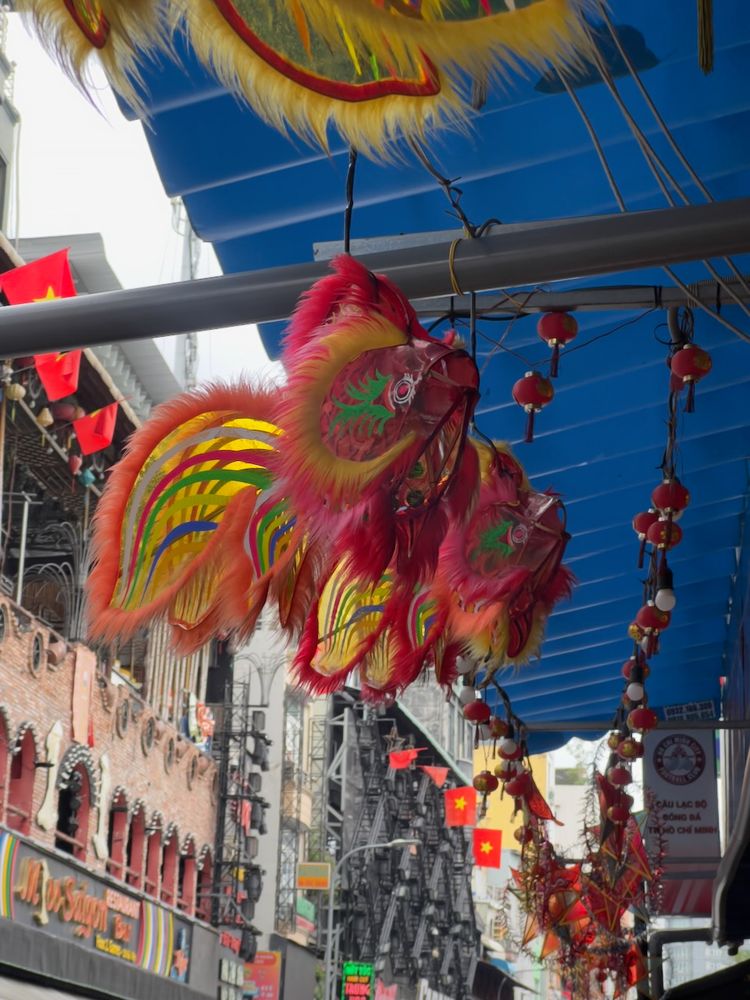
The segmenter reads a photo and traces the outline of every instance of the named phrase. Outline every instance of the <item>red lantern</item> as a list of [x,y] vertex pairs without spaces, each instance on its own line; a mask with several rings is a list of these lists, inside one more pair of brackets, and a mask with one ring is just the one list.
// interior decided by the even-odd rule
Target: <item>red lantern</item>
[[464,718],[469,721],[478,725],[485,724],[489,721],[491,714],[489,707],[485,702],[480,699],[476,699],[464,706],[463,711]]
[[612,751],[616,750],[622,738],[620,732],[613,732],[608,735],[607,741],[607,745]]
[[678,514],[685,510],[690,501],[690,494],[686,487],[677,479],[666,479],[652,491],[652,504],[663,514]]
[[656,727],[658,723],[658,718],[653,710],[645,707],[639,707],[630,712],[627,719],[628,727],[633,731],[646,732]]
[[658,609],[653,602],[649,602],[639,610],[636,619],[637,624],[647,631],[654,631],[659,632],[664,630],[669,626],[671,617],[670,613]]
[[497,778],[503,782],[511,780],[517,774],[517,767],[515,762],[503,760],[495,766],[494,773]]
[[523,756],[523,748],[513,739],[506,738],[501,741],[498,748],[499,755],[505,760],[512,760],[510,761],[520,760]]
[[682,531],[678,524],[667,518],[661,518],[649,528],[647,535],[647,540],[658,549],[665,551],[673,548],[682,540]]
[[673,355],[670,362],[671,371],[676,380],[681,380],[683,386],[688,385],[688,394],[685,408],[686,412],[694,412],[695,384],[710,372],[712,365],[711,357],[706,351],[694,344],[688,343]]
[[634,516],[632,523],[633,529],[636,533],[640,542],[638,568],[642,568],[646,542],[649,529],[660,519],[657,510],[650,509]]
[[537,325],[537,332],[540,338],[546,342],[553,350],[550,366],[550,377],[554,378],[558,376],[559,356],[560,348],[570,342],[576,337],[578,330],[578,324],[574,317],[564,312],[552,312],[543,314],[540,318]]
[[632,780],[632,776],[628,768],[622,765],[617,765],[610,768],[607,773],[607,778],[612,785],[620,787],[629,784]]
[[490,737],[495,740],[503,738],[508,735],[509,728],[507,723],[495,715],[488,722]]
[[531,787],[531,777],[527,771],[523,771],[505,784],[505,789],[510,796],[517,797],[523,796],[529,792]]
[[487,770],[483,770],[473,778],[473,785],[475,789],[484,795],[497,789],[499,783],[497,777]]
[[643,756],[643,749],[641,744],[631,736],[621,740],[617,748],[617,755],[624,760],[633,760]]
[[622,804],[610,806],[607,811],[607,815],[610,821],[618,825],[621,825],[627,822],[630,814],[628,807]]
[[513,837],[521,844],[529,844],[533,838],[533,831],[530,827],[520,826],[514,831]]
[[623,663],[622,671],[622,675],[626,680],[630,681],[634,668],[638,667],[640,672],[640,679],[643,680],[647,678],[650,674],[650,668],[646,662],[640,662],[634,657],[632,657]]
[[512,390],[513,397],[517,404],[523,407],[528,416],[526,428],[525,440],[528,444],[533,440],[534,420],[534,415],[550,402],[554,396],[554,390],[551,382],[538,372],[528,372],[515,383]]

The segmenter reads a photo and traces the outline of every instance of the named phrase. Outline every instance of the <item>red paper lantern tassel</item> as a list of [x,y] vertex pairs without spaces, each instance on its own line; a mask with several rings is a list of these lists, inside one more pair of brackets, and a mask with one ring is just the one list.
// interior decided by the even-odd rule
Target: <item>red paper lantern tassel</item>
[[687,413],[694,413],[695,395],[695,381],[691,380],[688,384],[688,388],[686,400],[685,411]]
[[527,443],[533,442],[534,434],[534,428],[535,410],[531,407],[528,411],[524,441]]
[[645,536],[644,536],[640,543],[638,561],[637,568],[642,569],[644,564],[644,560],[646,544],[647,540]]
[[559,365],[560,349],[559,344],[555,343],[552,354],[550,364],[550,377],[555,379],[558,375]]

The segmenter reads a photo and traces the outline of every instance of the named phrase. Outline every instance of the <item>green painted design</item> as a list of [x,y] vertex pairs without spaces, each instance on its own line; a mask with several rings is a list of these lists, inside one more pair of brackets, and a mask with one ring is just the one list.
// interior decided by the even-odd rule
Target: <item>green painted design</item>
[[470,556],[472,560],[482,554],[497,552],[508,558],[514,551],[514,546],[504,540],[512,526],[512,521],[505,520],[496,525],[492,526],[479,536],[479,544],[472,552]]
[[373,377],[368,376],[357,386],[348,382],[345,388],[347,396],[355,402],[345,402],[335,398],[331,401],[340,410],[330,423],[329,433],[339,426],[346,427],[353,423],[357,427],[363,422],[366,433],[382,434],[386,423],[393,418],[394,414],[390,409],[374,401],[383,393],[391,378],[376,371]]

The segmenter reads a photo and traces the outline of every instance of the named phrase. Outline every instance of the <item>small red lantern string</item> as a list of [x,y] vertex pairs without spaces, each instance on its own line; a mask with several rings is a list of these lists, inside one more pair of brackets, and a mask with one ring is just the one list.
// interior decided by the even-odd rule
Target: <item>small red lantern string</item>
[[538,336],[552,348],[552,356],[550,362],[550,378],[558,377],[560,349],[574,339],[578,332],[578,324],[574,317],[564,312],[550,312],[542,314],[537,325]]
[[554,396],[554,390],[551,381],[536,371],[529,371],[513,385],[512,394],[515,402],[524,409],[527,414],[527,421],[524,441],[529,444],[533,441],[535,413],[540,412],[542,408],[551,402]]

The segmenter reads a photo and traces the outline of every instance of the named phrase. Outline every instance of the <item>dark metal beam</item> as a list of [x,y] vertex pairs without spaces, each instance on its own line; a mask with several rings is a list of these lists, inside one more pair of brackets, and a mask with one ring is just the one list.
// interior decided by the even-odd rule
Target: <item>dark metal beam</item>
[[[530,733],[552,733],[556,732],[567,733],[590,732],[596,734],[609,731],[612,727],[612,719],[595,721],[578,721],[572,720],[524,723],[526,730]],[[658,731],[669,730],[725,730],[750,729],[750,719],[714,720],[699,719],[695,720],[685,719],[659,720]]]
[[[750,198],[649,212],[552,222],[547,225],[460,241],[455,250],[454,275],[463,291],[520,286],[719,256],[750,250]],[[149,338],[288,318],[300,294],[327,271],[327,264],[313,263],[178,283],[0,309],[0,358]],[[412,300],[448,294],[452,290],[448,243],[430,245],[365,256],[362,261],[371,269],[387,273]]]

